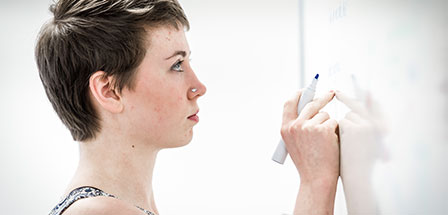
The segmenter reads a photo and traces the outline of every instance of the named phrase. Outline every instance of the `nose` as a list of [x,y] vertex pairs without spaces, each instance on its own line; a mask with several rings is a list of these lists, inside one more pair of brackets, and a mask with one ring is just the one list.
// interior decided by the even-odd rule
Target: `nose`
[[193,77],[192,79],[193,81],[188,91],[188,98],[189,100],[193,100],[198,98],[206,93],[206,86],[198,80],[198,79],[194,73],[192,73]]

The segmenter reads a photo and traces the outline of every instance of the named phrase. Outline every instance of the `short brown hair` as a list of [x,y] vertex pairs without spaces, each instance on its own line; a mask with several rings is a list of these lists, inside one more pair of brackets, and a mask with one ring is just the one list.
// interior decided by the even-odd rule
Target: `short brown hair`
[[133,79],[136,69],[140,64],[146,53],[146,48],[149,42],[145,40],[145,36],[152,29],[163,26],[173,26],[178,30],[182,28],[189,29],[189,23],[182,9],[177,0],[61,0],[51,5],[50,10],[55,17],[42,26],[36,46],[35,55],[40,77],[48,97],[54,109],[64,124],[70,131],[75,141],[84,141],[93,138],[100,129],[100,121],[89,98],[89,77],[97,71],[104,71],[106,76],[112,76],[114,80],[114,87],[119,93],[125,87],[133,89]]

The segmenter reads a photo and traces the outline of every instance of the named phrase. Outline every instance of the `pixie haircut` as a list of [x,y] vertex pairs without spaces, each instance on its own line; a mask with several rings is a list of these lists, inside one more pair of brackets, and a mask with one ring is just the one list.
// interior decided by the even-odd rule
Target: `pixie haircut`
[[89,98],[89,77],[97,71],[104,71],[106,77],[113,77],[114,82],[111,87],[120,93],[124,87],[132,90],[136,70],[145,56],[147,46],[152,45],[144,38],[153,30],[159,27],[173,27],[178,30],[182,29],[189,30],[189,23],[182,8],[176,0],[61,0],[50,5],[50,10],[55,16],[42,26],[35,48],[35,55],[40,77],[47,95],[54,109],[61,120],[70,131],[74,141],[85,141],[94,138],[101,128],[100,119]]

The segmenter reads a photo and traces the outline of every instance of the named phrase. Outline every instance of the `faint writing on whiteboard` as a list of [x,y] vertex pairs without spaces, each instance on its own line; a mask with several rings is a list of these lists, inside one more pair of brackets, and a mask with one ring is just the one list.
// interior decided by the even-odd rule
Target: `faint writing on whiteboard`
[[329,14],[330,19],[330,23],[332,23],[340,19],[341,19],[347,15],[347,0],[342,0],[338,5],[337,7],[330,11],[330,16]]
[[341,68],[339,63],[334,63],[336,64],[331,65],[328,70],[328,76],[331,77],[337,76],[341,71]]

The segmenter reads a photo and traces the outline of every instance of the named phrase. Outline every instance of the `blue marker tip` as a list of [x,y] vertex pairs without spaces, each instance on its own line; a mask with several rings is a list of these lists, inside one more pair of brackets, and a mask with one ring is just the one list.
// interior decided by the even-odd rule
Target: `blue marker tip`
[[319,74],[316,74],[315,79],[318,79],[319,78]]

